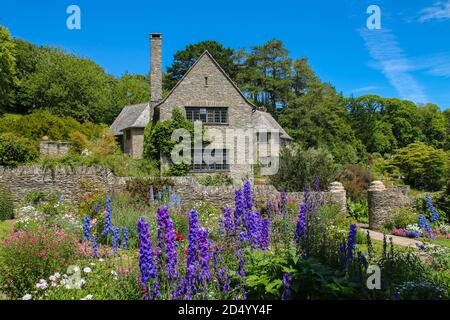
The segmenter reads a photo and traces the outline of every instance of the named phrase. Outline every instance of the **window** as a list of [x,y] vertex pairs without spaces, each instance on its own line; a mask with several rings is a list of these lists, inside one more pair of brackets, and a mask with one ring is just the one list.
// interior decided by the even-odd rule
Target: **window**
[[186,107],[186,116],[188,120],[195,121],[199,120],[206,124],[228,124],[228,108],[224,107]]
[[208,86],[208,77],[205,77],[205,86]]
[[193,167],[192,172],[216,171],[229,171],[230,167],[228,159],[228,153],[229,155],[228,149],[214,149],[209,153],[205,154],[204,149],[200,150],[196,150],[192,149],[192,160],[194,163],[194,152],[199,155],[201,151],[202,157],[202,164],[197,164],[193,163]]

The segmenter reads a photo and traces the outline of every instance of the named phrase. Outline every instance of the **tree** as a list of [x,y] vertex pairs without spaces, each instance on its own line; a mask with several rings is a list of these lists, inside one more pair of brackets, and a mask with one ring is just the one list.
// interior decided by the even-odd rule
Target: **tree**
[[57,115],[70,116],[79,120],[89,120],[98,123],[111,123],[120,111],[113,98],[115,78],[106,74],[102,68],[90,60],[81,58],[53,48],[38,48],[38,60],[35,72],[31,74],[24,80],[23,85],[27,102],[32,104],[26,107],[30,109],[46,109]]
[[419,108],[419,112],[421,113],[423,120],[422,129],[425,136],[425,140],[427,144],[431,145],[437,148],[443,148],[446,143],[448,136],[446,125],[447,125],[447,120],[445,114],[440,111],[438,106],[434,104],[429,103]]
[[17,81],[16,72],[15,46],[8,29],[0,25],[0,111],[4,110],[14,103],[14,89]]
[[315,83],[308,88],[308,92],[293,99],[289,103],[280,113],[279,122],[295,140],[302,144],[303,148],[313,148],[324,147],[330,150],[337,162],[342,163],[356,163],[361,160],[364,147],[359,140],[355,137],[351,128],[346,122],[344,116],[344,100],[342,96],[336,93],[335,89],[328,84]]
[[272,176],[270,180],[279,190],[284,190],[290,192],[298,192],[304,190],[305,186],[311,185],[317,176],[322,188],[325,189],[329,184],[338,178],[342,168],[334,160],[330,152],[323,148],[313,149],[303,149],[299,144],[295,144],[288,147],[283,148],[280,155],[280,167],[276,175]]
[[450,152],[446,152],[440,149],[437,149],[422,142],[416,142],[401,149],[397,150],[390,162],[393,165],[398,168],[400,172],[404,175],[405,182],[416,188],[432,191],[439,191],[450,177]]
[[141,75],[134,75],[126,73],[116,82],[114,93],[115,97],[115,105],[123,107],[123,106],[137,104],[147,102],[150,100],[149,84],[149,80],[145,76]]
[[215,41],[203,41],[198,43],[189,45],[183,50],[178,51],[175,53],[172,65],[167,70],[167,75],[163,79],[164,90],[171,90],[195,62],[206,49],[209,52],[228,75],[233,79],[235,79],[237,68],[233,62],[233,58],[234,50],[232,49],[226,48],[221,44]]
[[261,46],[256,46],[252,47],[250,52],[243,55],[243,69],[238,74],[238,82],[254,103],[259,106],[265,107],[272,115],[277,116],[277,109],[285,106],[291,93],[291,86],[293,82],[291,75],[291,60],[288,56],[288,52],[281,41],[274,39]]

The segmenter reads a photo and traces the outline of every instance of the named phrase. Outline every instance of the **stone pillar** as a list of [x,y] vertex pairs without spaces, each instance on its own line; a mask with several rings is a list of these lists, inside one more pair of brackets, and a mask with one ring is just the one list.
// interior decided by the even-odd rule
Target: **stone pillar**
[[369,228],[372,230],[381,230],[383,225],[388,217],[388,213],[385,203],[387,199],[385,199],[385,193],[386,189],[384,185],[381,181],[373,181],[370,185],[368,191],[369,220]]
[[331,203],[338,205],[341,209],[342,213],[347,211],[346,196],[346,191],[342,183],[338,182],[332,182],[329,187],[330,199]]

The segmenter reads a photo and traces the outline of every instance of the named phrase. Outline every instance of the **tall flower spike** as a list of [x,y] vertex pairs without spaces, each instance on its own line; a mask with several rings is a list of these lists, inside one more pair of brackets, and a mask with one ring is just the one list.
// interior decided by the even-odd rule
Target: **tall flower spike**
[[127,248],[128,250],[129,236],[129,230],[127,226],[124,226],[123,229],[123,237],[122,241],[121,248],[126,250]]
[[247,211],[252,210],[253,206],[253,201],[251,187],[250,182],[246,181],[244,183],[244,192],[245,210]]
[[208,234],[208,230],[204,228],[200,228],[198,232],[198,237],[200,256],[200,261],[201,277],[203,285],[207,285],[205,284],[210,281],[211,276],[209,268],[209,249]]
[[298,246],[300,243],[302,250],[305,250],[305,243],[307,228],[307,211],[306,204],[302,203],[299,210],[299,213],[297,221],[296,229],[294,237],[294,240]]
[[116,254],[118,253],[119,242],[120,238],[120,228],[118,227],[112,227],[112,232],[113,234],[112,239],[113,253]]
[[83,219],[83,230],[84,234],[83,241],[89,241],[89,240],[91,236],[91,227],[90,223],[91,219],[90,216],[85,216]]
[[435,209],[432,201],[429,195],[427,195],[426,198],[427,203],[431,213],[431,217],[430,221],[433,223],[437,222],[438,221],[440,216],[439,215]]
[[111,203],[112,201],[110,197],[108,197],[106,201],[105,217],[104,224],[104,229],[102,234],[107,236],[108,234],[112,232],[112,228],[111,217],[112,212]]
[[235,202],[234,221],[234,225],[237,227],[242,226],[243,221],[243,217],[245,210],[245,206],[244,202],[243,193],[241,189],[237,189],[235,192]]
[[137,225],[139,242],[139,265],[141,276],[141,282],[144,287],[147,288],[147,284],[150,280],[150,278],[156,278],[156,273],[153,260],[153,251],[152,247],[151,238],[148,225],[144,218],[140,218]]

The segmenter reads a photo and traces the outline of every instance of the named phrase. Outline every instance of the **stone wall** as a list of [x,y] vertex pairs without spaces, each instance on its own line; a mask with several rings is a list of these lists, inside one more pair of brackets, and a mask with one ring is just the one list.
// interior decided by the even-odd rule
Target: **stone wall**
[[[62,167],[51,169],[46,169],[36,166],[20,166],[22,167],[10,168],[0,167],[0,182],[9,187],[17,204],[21,202],[28,193],[39,191],[46,193],[54,192],[63,193],[67,202],[77,202],[84,192],[96,189],[102,189],[109,192],[122,192],[126,190],[127,177],[116,177],[110,170],[100,166],[84,167]],[[200,185],[194,177],[190,177],[173,177],[174,191],[181,195],[182,203],[186,205],[196,201],[207,201],[217,207],[234,206],[235,186],[227,186],[213,187]],[[322,193],[323,197],[327,203],[333,203],[338,205],[345,211],[346,198],[345,191],[340,183],[333,183],[328,191]],[[262,206],[270,199],[278,194],[276,188],[270,185],[253,185],[254,204]],[[288,193],[287,196],[294,201],[303,201],[303,193]]]
[[40,142],[40,153],[44,155],[55,156],[62,156],[66,155],[69,151],[70,147],[70,142],[52,141],[44,140]]
[[408,196],[408,187],[399,187],[391,189],[387,189],[381,181],[373,181],[368,190],[369,219],[369,228],[372,230],[381,230],[384,224],[389,218],[393,211],[398,208],[412,205],[412,200]]
[[101,166],[83,167],[63,167],[52,169],[46,169],[36,166],[21,166],[13,168],[0,167],[0,182],[8,186],[12,193],[15,202],[20,203],[28,193],[40,191],[47,193],[55,192],[64,194],[66,200],[70,202],[77,201],[83,192],[83,188],[91,188],[93,189],[101,187],[108,191],[113,190],[118,182],[115,176],[107,169]]

